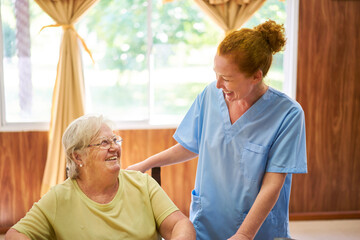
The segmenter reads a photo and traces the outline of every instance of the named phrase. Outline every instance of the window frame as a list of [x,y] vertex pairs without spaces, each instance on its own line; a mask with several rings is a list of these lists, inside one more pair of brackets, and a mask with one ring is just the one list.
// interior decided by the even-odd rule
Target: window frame
[[[3,52],[3,34],[2,23],[2,19],[1,10],[0,13],[0,54],[1,58],[0,69],[0,130],[6,125],[5,118],[5,98],[4,93],[5,95],[4,86],[4,81],[3,60],[4,53]],[[0,3],[0,11],[1,9],[1,1]]]
[[[298,50],[298,34],[299,12],[299,0],[286,1],[286,12],[287,16],[293,16],[290,18],[286,17],[285,28],[287,41],[286,46],[284,53],[284,78],[285,80],[283,84],[283,89],[282,91],[290,97],[296,99],[297,72],[297,64],[298,60],[297,56]],[[287,82],[286,79],[290,79]]]
[[[295,100],[296,96],[297,70],[298,33],[299,11],[299,0],[286,1],[286,16],[285,29],[287,41],[284,53],[284,75],[283,92]],[[14,123],[10,122],[6,122],[5,117],[6,112],[5,99],[4,77],[3,66],[3,37],[1,11],[0,12],[0,57],[1,55],[0,71],[0,132],[6,132],[11,131],[15,132],[22,131],[49,131],[49,122],[20,122]],[[179,124],[156,124],[149,118],[148,120],[140,121],[116,121],[115,124],[116,129],[155,129],[176,128]],[[152,90],[151,69],[148,70],[149,90],[149,112],[151,113],[153,101]],[[152,0],[147,0],[149,5],[148,10],[148,17],[147,22],[148,26],[151,26],[149,20],[151,17]],[[150,54],[152,49],[152,42],[150,39],[152,30],[150,30],[147,37],[148,41],[148,50],[147,54]],[[0,10],[1,8],[1,2],[0,4]]]

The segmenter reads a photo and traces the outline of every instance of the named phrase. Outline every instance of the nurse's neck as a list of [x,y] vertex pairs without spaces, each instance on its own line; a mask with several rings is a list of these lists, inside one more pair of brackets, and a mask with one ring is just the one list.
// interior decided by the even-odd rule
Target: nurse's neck
[[252,92],[243,98],[238,100],[230,101],[226,101],[230,117],[231,123],[232,124],[234,123],[249,109],[265,94],[268,89],[268,86],[263,83],[262,83],[255,87]]

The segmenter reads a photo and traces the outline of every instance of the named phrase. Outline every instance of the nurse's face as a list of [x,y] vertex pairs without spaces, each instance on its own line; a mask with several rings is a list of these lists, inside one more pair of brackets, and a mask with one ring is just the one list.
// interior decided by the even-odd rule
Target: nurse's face
[[251,96],[254,91],[255,85],[260,82],[258,80],[255,76],[248,76],[244,73],[240,72],[237,65],[233,61],[230,57],[226,56],[222,56],[216,55],[214,59],[214,70],[216,75],[217,83],[216,87],[219,89],[222,89],[226,101],[233,101],[245,99]]

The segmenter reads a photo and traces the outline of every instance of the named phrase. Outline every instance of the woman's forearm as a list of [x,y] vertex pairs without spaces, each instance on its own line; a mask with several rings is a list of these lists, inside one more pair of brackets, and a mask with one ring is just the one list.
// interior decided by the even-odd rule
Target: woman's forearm
[[159,231],[162,237],[163,238],[167,240],[195,240],[196,238],[196,233],[192,223],[191,222],[185,215],[178,210],[172,213],[164,219],[160,226]]
[[196,233],[192,223],[187,219],[184,219],[177,222],[174,227],[171,236],[171,240],[195,240],[196,238]]
[[154,167],[158,167],[163,166],[170,165],[182,162],[187,161],[196,157],[198,155],[197,154],[190,151],[185,148],[179,144],[177,144],[172,147],[152,156],[148,158],[143,161],[128,167],[127,169],[130,170],[137,170],[143,172],[144,172]]
[[5,236],[5,240],[29,240],[29,238],[25,235],[12,228],[10,228],[7,232]]
[[247,216],[235,235],[231,239],[253,239],[264,221],[276,203],[285,180],[286,174],[284,173],[266,173],[263,179],[262,186],[258,195]]

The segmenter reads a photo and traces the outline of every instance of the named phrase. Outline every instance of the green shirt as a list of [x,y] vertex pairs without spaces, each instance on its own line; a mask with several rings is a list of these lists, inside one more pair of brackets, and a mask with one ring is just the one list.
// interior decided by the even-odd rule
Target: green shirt
[[106,204],[100,204],[93,201],[86,196],[80,189],[75,180],[67,179],[61,184],[55,186],[38,201],[30,210],[13,228],[33,239],[146,239],[161,239],[157,230],[164,219],[173,212],[179,210],[158,184],[149,175],[134,171],[121,170],[119,176],[119,188],[117,194],[111,202]]

